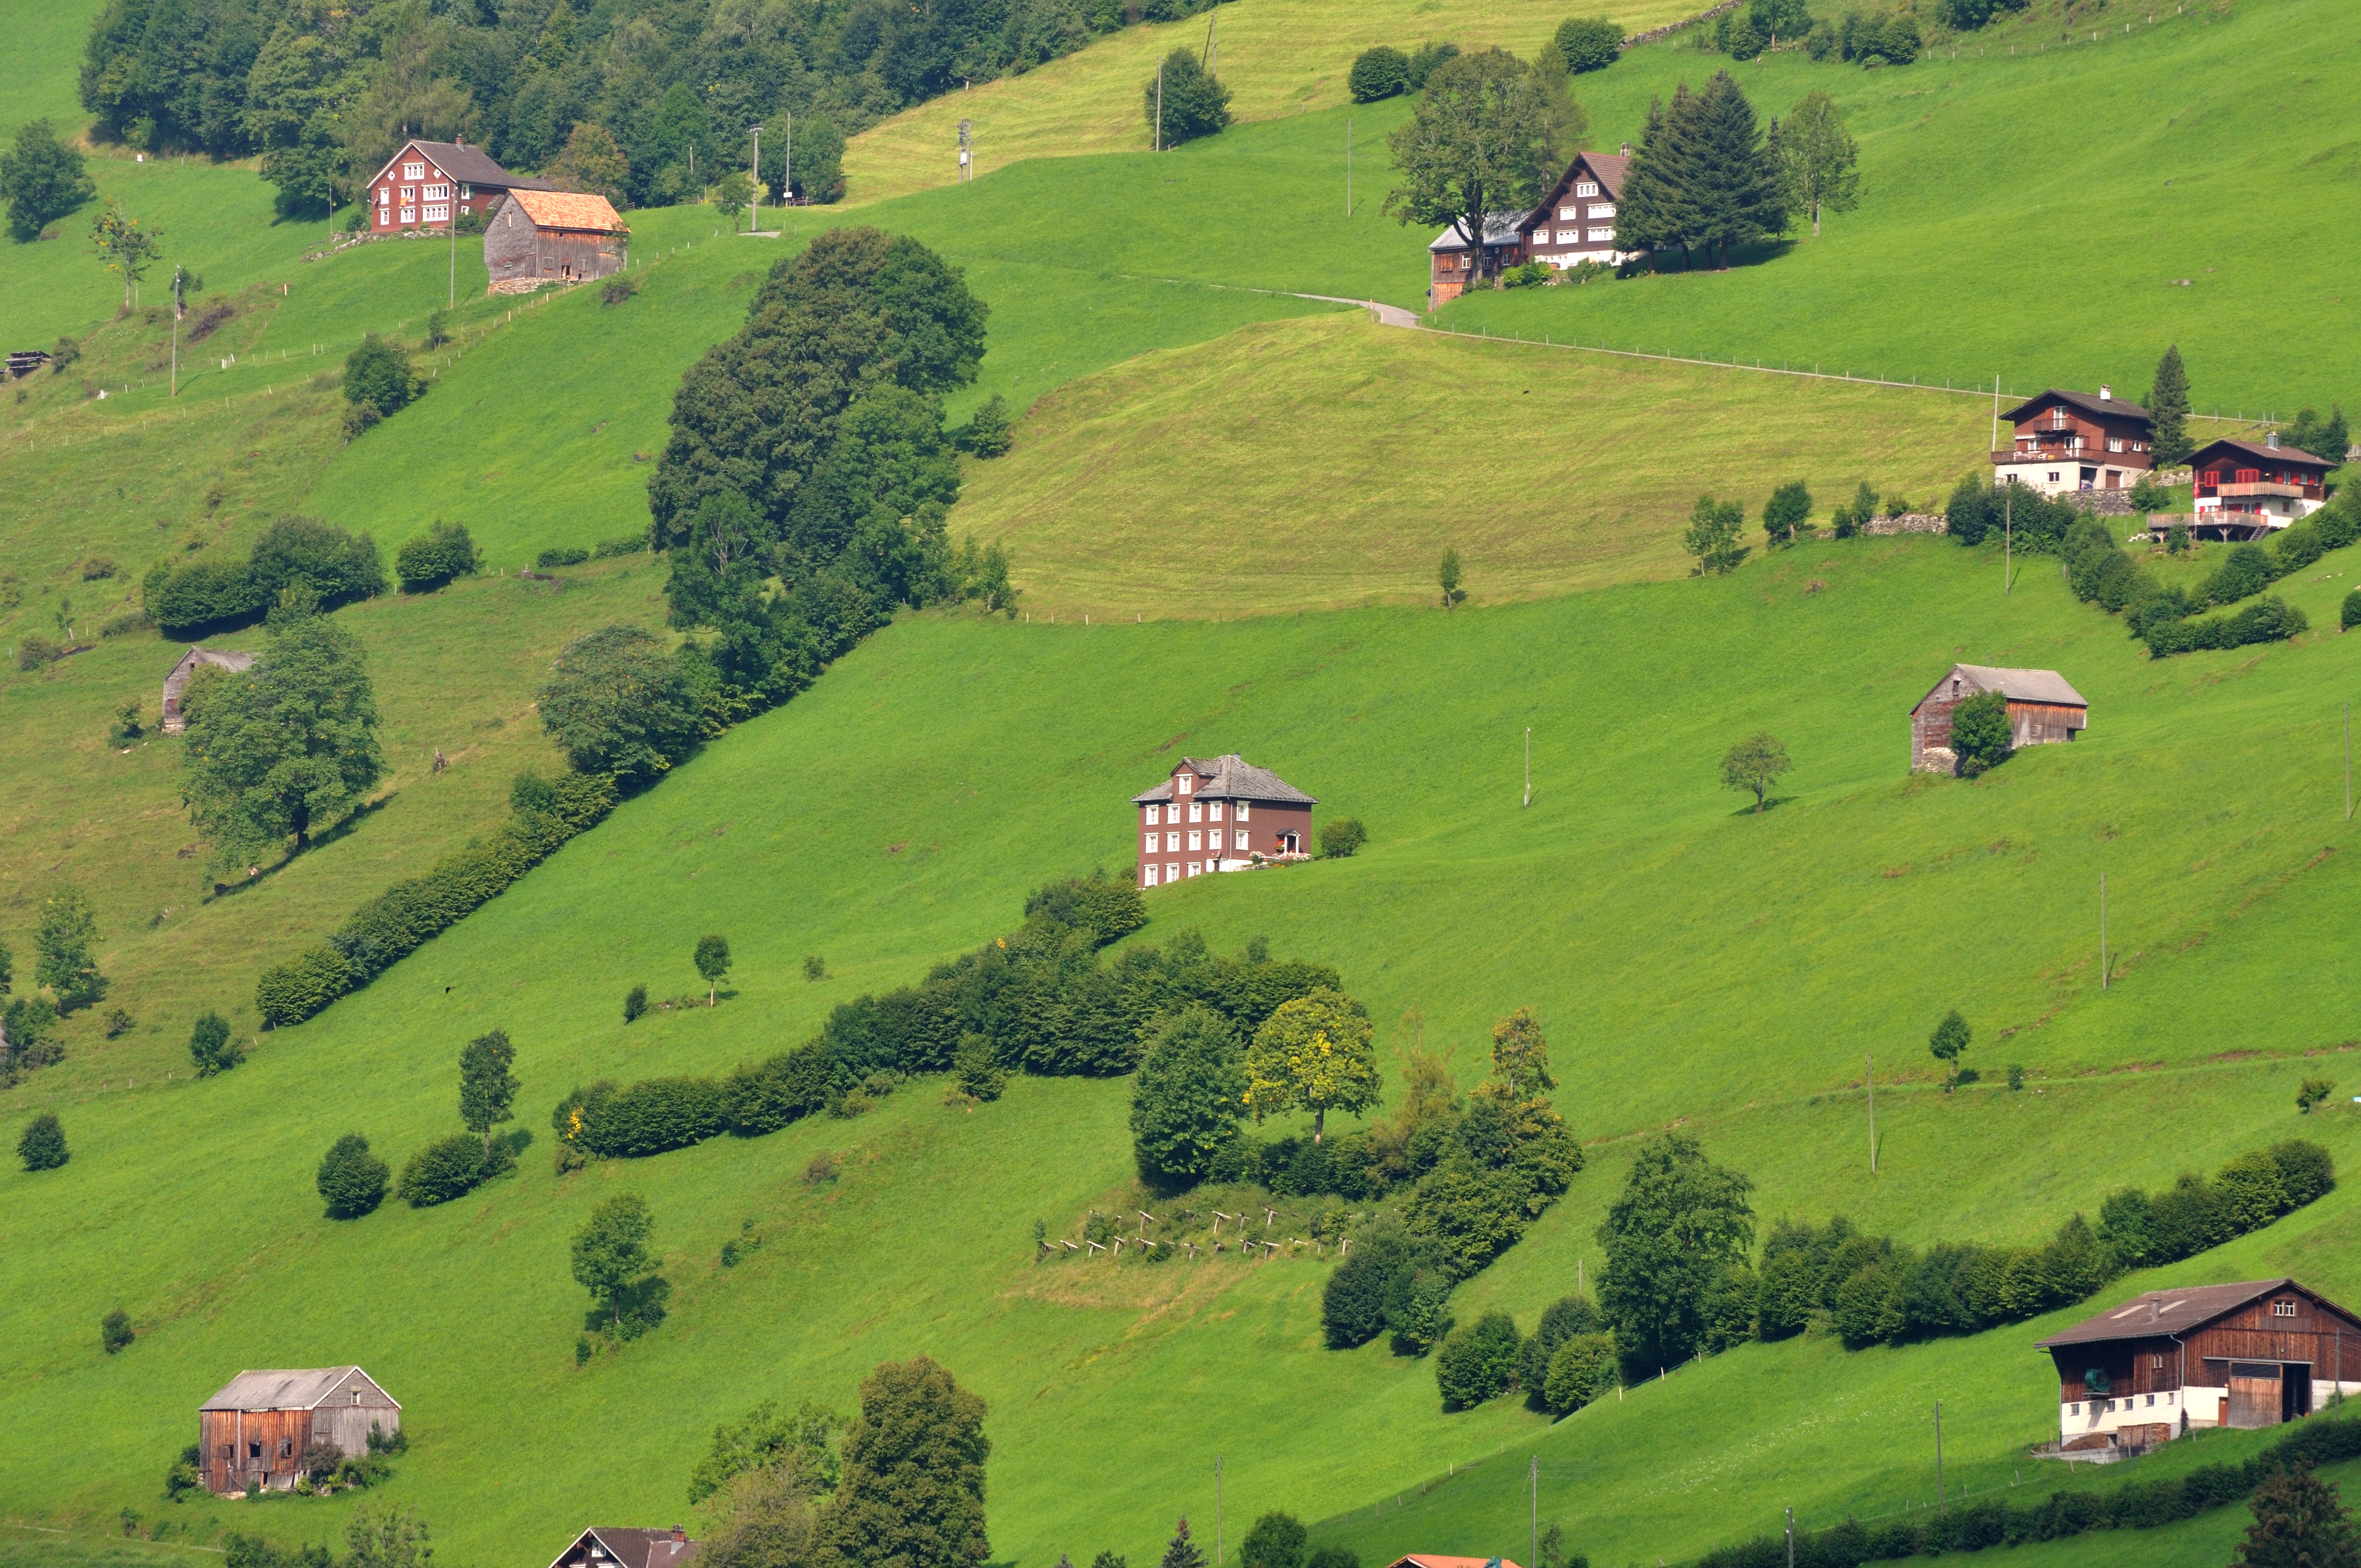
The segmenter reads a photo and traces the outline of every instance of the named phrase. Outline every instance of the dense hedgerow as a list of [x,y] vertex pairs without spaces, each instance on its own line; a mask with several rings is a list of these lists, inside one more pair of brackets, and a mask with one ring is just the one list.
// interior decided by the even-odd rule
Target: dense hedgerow
[[1698,1568],[1857,1568],[1862,1563],[2058,1540],[2098,1530],[2156,1528],[2242,1501],[2270,1475],[2292,1468],[2310,1468],[2361,1457],[2361,1418],[2314,1416],[2244,1464],[2202,1465],[2182,1476],[2091,1491],[2058,1492],[2033,1506],[2013,1507],[2001,1498],[1955,1504],[1947,1509],[1911,1514],[1867,1524],[1850,1520],[1820,1531],[1797,1531],[1791,1545],[1784,1536],[1767,1535],[1708,1552],[1698,1561]]
[[305,517],[288,516],[271,524],[243,562],[209,553],[183,565],[160,563],[143,579],[143,605],[166,637],[181,639],[249,624],[262,619],[290,584],[301,578],[309,584],[324,610],[380,595],[387,587],[384,568],[373,538]]
[[570,839],[600,820],[614,802],[613,784],[605,779],[571,773],[549,781],[530,773],[520,777],[511,792],[512,818],[486,842],[445,857],[423,876],[400,883],[358,909],[327,942],[266,970],[257,984],[256,1003],[266,1027],[276,1027],[310,1018],[344,993],[366,984],[387,968],[496,895]]

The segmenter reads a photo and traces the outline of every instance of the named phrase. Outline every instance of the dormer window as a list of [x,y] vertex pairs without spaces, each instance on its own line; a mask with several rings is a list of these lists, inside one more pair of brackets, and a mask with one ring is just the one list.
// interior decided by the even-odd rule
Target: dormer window
[[1575,194],[1578,197],[1585,198],[1595,197],[1599,194],[1599,188],[1596,181],[1580,181],[1575,186]]
[[2293,1300],[2283,1299],[2273,1301],[2273,1317],[2292,1318],[2298,1315],[2298,1303]]
[[1178,776],[1178,786],[1180,793],[1185,795],[1191,792],[1192,781],[1191,776],[1184,773]]

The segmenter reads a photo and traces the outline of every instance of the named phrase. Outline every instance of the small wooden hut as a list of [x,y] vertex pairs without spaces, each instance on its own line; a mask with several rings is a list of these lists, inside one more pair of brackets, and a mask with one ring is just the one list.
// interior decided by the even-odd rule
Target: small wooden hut
[[2071,741],[2088,724],[2088,703],[2059,672],[1957,664],[1912,709],[1911,770],[1955,773],[1960,762],[1951,743],[1951,713],[1960,703],[1984,693],[1997,692],[2004,696],[2014,747]]
[[294,1487],[305,1453],[314,1443],[331,1443],[348,1457],[365,1453],[372,1426],[390,1435],[401,1428],[401,1406],[357,1365],[320,1369],[243,1371],[201,1407],[201,1475],[206,1489],[221,1496]]
[[181,711],[181,700],[187,685],[200,667],[208,665],[235,673],[250,668],[256,656],[253,652],[210,650],[194,645],[187,650],[164,679],[161,701],[161,729],[166,735],[182,734],[187,725]]
[[484,244],[490,294],[529,293],[544,284],[574,283],[606,277],[622,269],[627,260],[628,228],[604,195],[516,189],[509,191],[488,220]]

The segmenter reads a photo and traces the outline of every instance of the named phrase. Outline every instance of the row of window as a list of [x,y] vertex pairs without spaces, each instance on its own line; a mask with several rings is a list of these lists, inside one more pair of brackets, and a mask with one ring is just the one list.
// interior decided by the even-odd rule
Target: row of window
[[[1224,808],[1223,802],[1202,803],[1191,801],[1188,806],[1188,821],[1194,822],[1209,819],[1215,822],[1222,821]],[[1146,824],[1153,826],[1164,819],[1176,824],[1181,821],[1180,803],[1175,802],[1168,809],[1153,803],[1146,806]],[[1235,803],[1235,820],[1245,821],[1249,818],[1249,802]],[[1169,809],[1169,817],[1159,815]]]
[[1532,235],[1532,244],[1539,245],[1610,244],[1614,237],[1614,228],[1610,225],[1590,227],[1587,231],[1566,228],[1554,231],[1537,230]]
[[[1184,866],[1180,863],[1165,863],[1161,867],[1151,862],[1143,868],[1142,885],[1148,887],[1159,886],[1160,868],[1162,883],[1170,883],[1183,879]],[[1194,877],[1212,868],[1212,862],[1189,861],[1185,863],[1185,876]]]
[[[1591,204],[1586,212],[1578,206],[1560,206],[1557,215],[1560,222],[1569,222],[1587,217],[1593,220],[1611,218],[1616,215],[1616,204],[1610,202]],[[1582,188],[1577,188],[1577,194],[1583,193]]]
[[[2132,1409],[2138,1405],[2140,1397],[2126,1397],[2119,1399],[2090,1400],[2092,1415]],[[2176,1396],[2170,1392],[2161,1396],[2151,1394],[2144,1396],[2146,1408],[2156,1408],[2160,1396],[2167,1407],[2170,1409],[2176,1402]],[[2070,1415],[2081,1415],[2083,1406],[2078,1402],[2070,1405]]]
[[[1187,832],[1187,849],[1193,851],[1207,848],[1218,852],[1222,850],[1222,830],[1192,830]],[[1176,831],[1167,831],[1161,835],[1161,849],[1166,852],[1180,852],[1181,834]],[[1249,832],[1246,829],[1235,829],[1235,852],[1244,854],[1249,850]],[[1153,855],[1159,850],[1159,834],[1148,833],[1144,838],[1144,853]]]

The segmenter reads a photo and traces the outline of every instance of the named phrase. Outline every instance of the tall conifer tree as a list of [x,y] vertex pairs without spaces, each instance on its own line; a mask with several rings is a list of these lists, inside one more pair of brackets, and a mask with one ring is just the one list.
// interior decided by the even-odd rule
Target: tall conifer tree
[[1629,167],[1618,203],[1616,246],[1622,251],[1653,251],[1678,246],[1683,251],[1685,270],[1688,260],[1687,225],[1685,217],[1686,128],[1691,117],[1692,99],[1685,83],[1680,83],[1669,105],[1653,99],[1639,146]]
[[1713,251],[1719,267],[1728,268],[1728,247],[1779,233],[1786,226],[1787,210],[1775,161],[1761,137],[1754,112],[1729,71],[1719,71],[1695,100],[1685,194],[1695,219],[1692,241]]
[[2151,420],[2151,447],[2157,466],[2170,466],[2186,460],[2192,449],[2185,426],[2189,409],[2189,381],[2176,344],[2169,345],[2157,368],[2148,404]]

